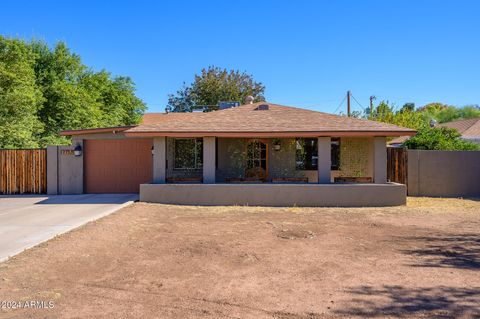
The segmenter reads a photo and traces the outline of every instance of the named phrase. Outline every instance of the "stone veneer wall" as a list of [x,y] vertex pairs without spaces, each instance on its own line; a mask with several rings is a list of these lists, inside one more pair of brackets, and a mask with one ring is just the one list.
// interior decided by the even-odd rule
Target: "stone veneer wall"
[[340,147],[340,169],[337,175],[344,177],[373,177],[373,138],[341,138]]

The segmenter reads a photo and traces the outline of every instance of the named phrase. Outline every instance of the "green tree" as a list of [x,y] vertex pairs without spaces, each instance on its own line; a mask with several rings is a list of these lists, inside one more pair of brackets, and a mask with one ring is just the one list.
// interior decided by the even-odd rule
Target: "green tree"
[[466,106],[459,108],[452,106],[450,106],[437,112],[434,117],[439,123],[443,123],[461,119],[466,119],[471,118],[480,117],[480,109],[475,106]]
[[63,42],[59,42],[52,48],[43,42],[34,40],[29,42],[0,36],[0,148],[34,147],[69,143],[68,139],[57,134],[62,130],[138,124],[145,109],[145,105],[135,94],[135,85],[129,77],[113,77],[106,71],[95,72],[83,64],[79,56],[71,52]]
[[145,109],[145,105],[135,94],[135,85],[129,77],[118,77],[112,78],[111,74],[106,71],[95,72],[83,65],[79,56],[71,52],[63,42],[58,42],[52,51],[44,42],[34,41],[30,45],[37,56],[35,67],[37,82],[43,94],[45,100],[37,115],[45,125],[46,129],[41,138],[41,144],[60,144],[68,142],[66,139],[58,136],[59,131],[67,129],[74,129],[128,125],[138,123]]
[[436,120],[440,123],[450,122],[456,120],[473,118],[480,117],[480,108],[476,105],[469,105],[462,107],[457,107],[440,103],[429,103],[418,110],[426,120]]
[[415,111],[413,103],[408,103],[403,106],[399,111],[395,111],[394,106],[390,105],[388,101],[381,101],[377,107],[374,110],[369,119],[382,122],[393,124],[398,126],[411,128],[416,129],[429,124],[425,117],[423,117],[421,113]]
[[412,137],[403,144],[410,149],[433,150],[479,150],[479,145],[461,139],[461,134],[457,130],[444,127],[423,127],[418,130],[416,135]]
[[400,111],[403,112],[407,112],[407,111],[411,112],[415,110],[415,103],[405,103],[401,109]]
[[36,113],[42,102],[42,98],[41,91],[36,87],[35,74],[33,67],[35,62],[35,55],[24,42],[17,40],[11,40],[0,36],[0,148],[29,148],[38,146],[37,136],[42,134],[44,127],[37,117]]
[[212,66],[207,69],[202,69],[200,75],[195,75],[194,82],[188,86],[184,83],[183,87],[174,94],[169,95],[167,108],[176,112],[188,112],[200,106],[205,107],[206,112],[218,109],[218,103],[222,101],[237,101],[243,103],[246,97],[250,95],[254,97],[255,101],[264,101],[264,96],[265,86],[261,83],[255,81],[251,75],[237,70],[228,70]]

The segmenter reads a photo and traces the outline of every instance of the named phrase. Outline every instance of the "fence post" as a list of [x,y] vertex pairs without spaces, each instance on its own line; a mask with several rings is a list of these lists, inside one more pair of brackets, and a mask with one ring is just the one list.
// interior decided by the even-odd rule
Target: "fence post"
[[47,194],[52,195],[58,195],[58,146],[48,146],[47,149]]

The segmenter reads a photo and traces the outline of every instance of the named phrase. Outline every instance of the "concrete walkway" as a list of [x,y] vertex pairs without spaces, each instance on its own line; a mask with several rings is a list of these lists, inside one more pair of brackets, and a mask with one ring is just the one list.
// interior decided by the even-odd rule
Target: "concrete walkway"
[[137,194],[86,194],[84,195],[27,196],[0,196],[0,262],[5,260],[14,255],[65,232],[69,231],[88,222],[105,216],[139,199]]

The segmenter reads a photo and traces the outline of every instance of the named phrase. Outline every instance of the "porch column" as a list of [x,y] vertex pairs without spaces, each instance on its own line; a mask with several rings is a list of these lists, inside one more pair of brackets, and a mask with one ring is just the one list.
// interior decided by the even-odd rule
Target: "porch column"
[[318,137],[318,143],[317,141],[318,151],[318,183],[327,184],[331,182],[331,137]]
[[153,156],[153,183],[157,183],[161,184],[166,182],[166,137],[155,137],[153,140],[153,145],[154,149]]
[[387,182],[387,158],[386,141],[386,137],[374,137],[374,183],[383,184]]
[[215,173],[216,141],[215,137],[204,137],[203,140],[203,183],[210,184],[215,183],[216,179]]

